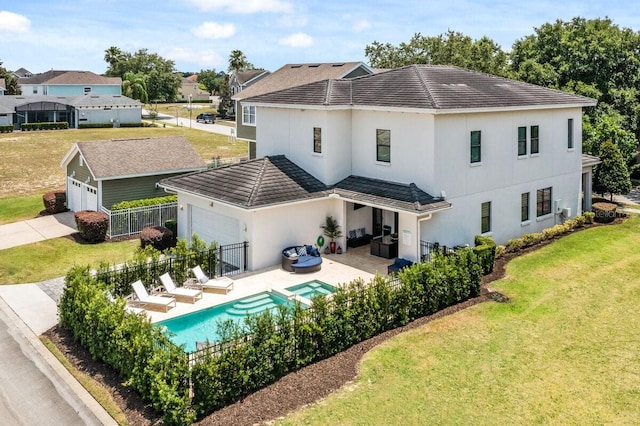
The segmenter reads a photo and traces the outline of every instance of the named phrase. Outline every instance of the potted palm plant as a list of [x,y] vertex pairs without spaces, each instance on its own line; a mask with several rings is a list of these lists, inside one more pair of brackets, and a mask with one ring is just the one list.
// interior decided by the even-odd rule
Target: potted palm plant
[[336,219],[331,216],[327,216],[324,224],[320,226],[323,230],[324,234],[330,241],[329,245],[331,253],[335,253],[336,249],[336,244],[335,240],[341,237],[342,233],[339,225]]

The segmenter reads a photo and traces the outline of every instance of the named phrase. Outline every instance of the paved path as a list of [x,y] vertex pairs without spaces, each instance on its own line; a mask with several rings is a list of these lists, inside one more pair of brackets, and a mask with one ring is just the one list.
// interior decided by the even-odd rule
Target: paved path
[[73,212],[66,212],[53,215],[44,216],[24,221],[0,225],[0,250],[54,238],[65,236],[77,232],[74,214]]

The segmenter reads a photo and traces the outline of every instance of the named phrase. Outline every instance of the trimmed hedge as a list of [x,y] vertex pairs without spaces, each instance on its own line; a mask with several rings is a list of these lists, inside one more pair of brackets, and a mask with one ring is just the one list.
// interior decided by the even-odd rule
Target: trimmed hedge
[[[110,123],[82,123],[78,124],[78,128],[80,129],[101,128],[114,128],[114,124],[109,122]],[[135,123],[121,123],[120,122],[119,127],[144,127],[144,123],[137,123],[133,122]]]
[[164,204],[172,203],[177,201],[177,195],[168,195],[166,196],[142,199],[123,201],[116,203],[111,206],[111,211],[127,209],[133,208],[146,207]]
[[53,130],[68,129],[69,127],[68,122],[42,122],[38,123],[21,123],[21,131],[42,130]]
[[161,226],[155,226],[151,227],[145,227],[140,234],[140,242],[143,249],[149,245],[159,251],[163,251],[172,247],[175,240],[173,232],[168,228]]
[[496,244],[493,238],[487,236],[477,235],[474,240],[474,247],[473,249],[477,256],[479,257],[482,268],[483,274],[486,275],[492,272],[494,265],[496,253]]
[[242,325],[226,321],[218,331],[224,343],[215,354],[204,352],[201,360],[192,367],[193,406],[199,417],[227,405],[301,367],[340,352],[355,344],[388,330],[402,326],[415,319],[430,314],[479,294],[481,285],[482,269],[479,259],[471,249],[464,249],[448,255],[434,254],[432,262],[418,263],[401,270],[397,281],[389,277],[377,275],[367,286],[362,279],[355,280],[339,289],[329,301],[322,295],[313,299],[311,308],[305,310],[298,304],[292,308],[281,307],[274,313],[268,311],[258,316],[247,317]]
[[108,230],[109,222],[109,217],[106,213],[84,210],[86,211],[80,211],[75,213],[75,221],[79,232],[82,238],[88,242],[94,243],[104,241]]
[[159,327],[152,326],[149,321],[141,316],[130,313],[125,310],[125,301],[121,298],[113,302],[109,300],[108,290],[105,284],[91,277],[87,267],[74,267],[66,276],[64,289],[59,304],[60,325],[69,331],[80,344],[87,349],[94,359],[104,362],[114,368],[128,386],[141,394],[144,399],[152,403],[154,409],[163,414],[164,425],[189,425],[194,419],[194,414],[190,407],[189,386],[190,375],[188,358],[182,349],[174,344],[164,335]]
[[48,192],[43,195],[43,201],[46,212],[53,214],[63,212],[67,210],[66,203],[66,190],[57,190]]
[[4,126],[0,126],[0,133],[10,133],[14,131],[14,126],[12,125],[2,125]]

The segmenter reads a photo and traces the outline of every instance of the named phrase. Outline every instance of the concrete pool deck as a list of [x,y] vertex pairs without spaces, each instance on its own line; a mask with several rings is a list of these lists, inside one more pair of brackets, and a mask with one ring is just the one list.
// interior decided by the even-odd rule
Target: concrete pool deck
[[236,278],[232,277],[234,281],[234,289],[226,294],[218,294],[205,292],[202,299],[192,304],[179,302],[176,307],[171,309],[167,313],[149,310],[146,313],[152,322],[158,322],[214,306],[265,291],[274,290],[281,292],[286,291],[285,288],[315,280],[321,281],[337,287],[341,284],[347,283],[357,278],[361,278],[368,282],[374,275],[325,257],[320,270],[316,272],[306,273],[294,273],[283,270],[279,265],[269,268],[241,275]]

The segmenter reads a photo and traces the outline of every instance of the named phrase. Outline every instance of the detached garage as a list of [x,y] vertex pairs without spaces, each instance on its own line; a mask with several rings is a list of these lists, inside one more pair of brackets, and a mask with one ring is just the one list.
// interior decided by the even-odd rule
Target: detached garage
[[60,163],[65,172],[67,179],[67,207],[73,211],[110,209],[113,204],[124,201],[157,197],[167,195],[157,184],[160,179],[206,169],[206,164],[183,136],[174,137],[92,141],[75,143]]

